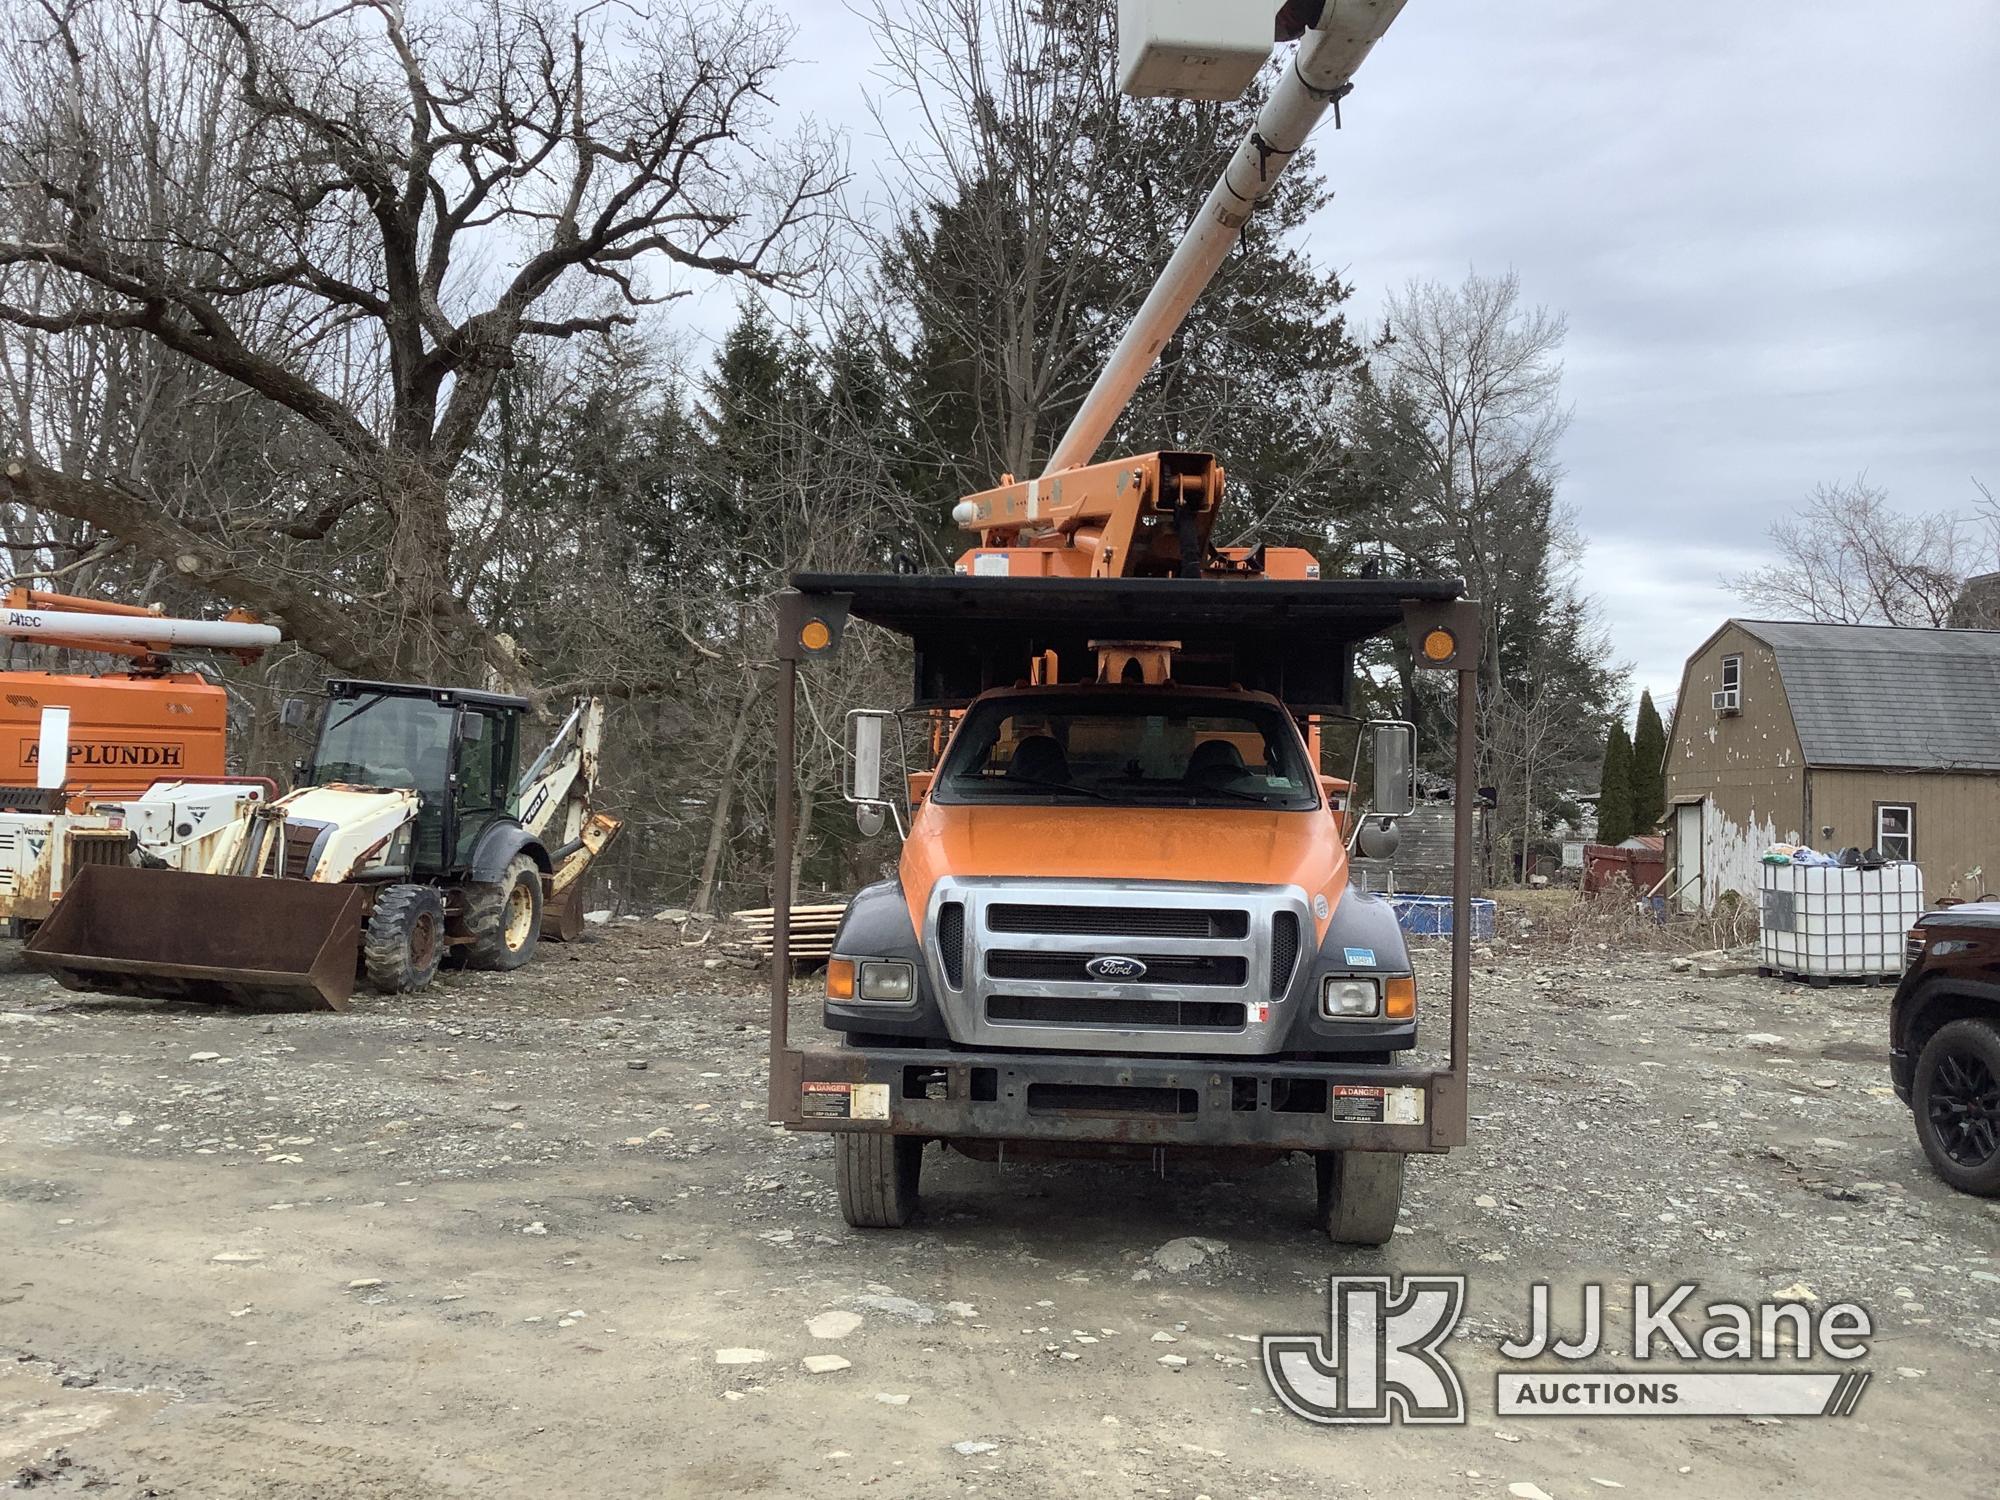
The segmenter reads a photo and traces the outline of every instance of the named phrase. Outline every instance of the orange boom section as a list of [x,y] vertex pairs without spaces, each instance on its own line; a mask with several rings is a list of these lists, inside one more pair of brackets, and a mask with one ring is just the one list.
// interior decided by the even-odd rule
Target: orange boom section
[[225,690],[192,673],[151,676],[92,676],[14,671],[0,674],[0,786],[37,786],[41,715],[45,708],[68,708],[71,714],[67,790],[70,794],[135,795],[162,778],[225,776],[227,703]]

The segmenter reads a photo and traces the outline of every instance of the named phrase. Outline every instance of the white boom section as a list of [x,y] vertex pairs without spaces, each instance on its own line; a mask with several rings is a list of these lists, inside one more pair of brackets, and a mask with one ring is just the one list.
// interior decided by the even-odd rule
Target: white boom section
[[589,797],[595,785],[603,731],[604,707],[601,699],[580,700],[534,763],[521,776],[518,794],[521,823],[554,852],[579,840],[589,814]]
[[9,608],[0,613],[0,636],[30,639],[43,635],[83,640],[104,640],[145,646],[172,645],[238,649],[258,649],[278,645],[283,635],[276,626],[236,621],[206,621],[133,615],[95,614],[57,610]]
[[1276,87],[1114,352],[1050,460],[1044,478],[1090,461],[1164,348],[1237,243],[1251,214],[1274,191],[1278,178],[1333,103],[1346,91],[1353,74],[1402,10],[1406,0],[1328,0],[1320,21],[1301,41]]

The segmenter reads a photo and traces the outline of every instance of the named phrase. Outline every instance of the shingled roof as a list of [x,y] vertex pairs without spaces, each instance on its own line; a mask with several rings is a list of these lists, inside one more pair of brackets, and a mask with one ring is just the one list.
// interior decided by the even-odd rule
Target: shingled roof
[[2000,772],[2000,631],[1945,630],[1734,619],[1735,624],[1773,649],[1807,765],[1834,767],[1882,767]]

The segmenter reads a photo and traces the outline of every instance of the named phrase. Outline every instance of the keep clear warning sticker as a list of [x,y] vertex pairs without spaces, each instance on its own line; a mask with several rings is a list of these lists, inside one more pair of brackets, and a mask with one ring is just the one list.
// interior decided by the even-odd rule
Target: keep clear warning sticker
[[889,1086],[885,1084],[853,1084],[842,1082],[809,1082],[802,1083],[801,1116],[810,1119],[889,1120]]
[[1336,1121],[1401,1125],[1423,1124],[1425,1101],[1423,1089],[1410,1087],[1336,1086],[1333,1091],[1332,1116]]

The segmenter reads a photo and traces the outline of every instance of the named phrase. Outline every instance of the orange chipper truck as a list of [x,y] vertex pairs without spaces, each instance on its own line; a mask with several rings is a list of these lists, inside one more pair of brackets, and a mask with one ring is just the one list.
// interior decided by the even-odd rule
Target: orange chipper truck
[[[915,662],[910,710],[853,713],[850,796],[870,830],[893,818],[904,839],[896,876],[856,895],[831,944],[823,1018],[838,1047],[795,1048],[789,1033],[789,909],[779,895],[771,1001],[771,1116],[791,1129],[834,1132],[841,1207],[856,1227],[898,1227],[915,1211],[926,1142],[995,1162],[1056,1153],[1166,1162],[1221,1153],[1247,1166],[1302,1152],[1316,1163],[1320,1222],[1334,1241],[1379,1245],[1394,1232],[1407,1154],[1447,1150],[1466,1141],[1472,777],[1478,612],[1456,580],[1323,580],[1313,559],[1295,549],[1217,547],[1212,538],[1226,478],[1213,455],[1170,451],[1090,464],[1110,425],[1289,158],[1400,8],[1400,0],[1327,0],[1258,121],[1042,476],[966,498],[953,514],[975,541],[951,576],[800,575],[780,598],[776,870],[789,870],[798,670],[838,650],[848,621],[859,618],[909,638]],[[1413,732],[1405,723],[1360,725],[1373,765],[1367,810],[1342,805],[1349,783],[1320,775],[1320,724],[1351,714],[1354,650],[1367,638],[1402,630],[1418,668],[1458,674],[1453,967],[1446,1003],[1422,995],[1390,904],[1349,885],[1350,849],[1386,854],[1412,797]],[[1127,73],[1171,86],[1186,42],[1140,32]],[[1410,1062],[1421,1026],[1444,1024],[1445,1067]],[[908,792],[891,793],[884,770],[901,760]],[[1240,3],[1215,6],[1218,27],[1240,24]],[[1213,69],[1169,91],[1214,89]]]

